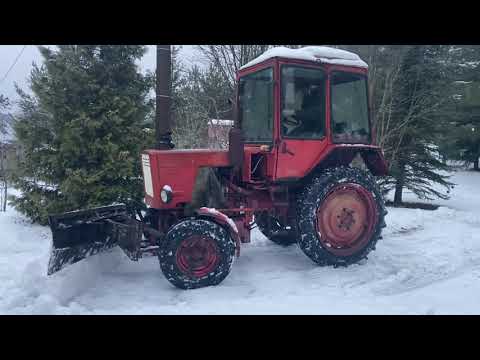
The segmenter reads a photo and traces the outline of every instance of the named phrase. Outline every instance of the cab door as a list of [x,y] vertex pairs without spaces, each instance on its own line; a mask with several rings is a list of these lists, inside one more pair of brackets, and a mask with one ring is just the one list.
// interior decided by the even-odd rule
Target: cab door
[[274,95],[276,91],[276,86],[274,68],[273,64],[267,64],[259,68],[254,68],[247,73],[244,73],[239,79],[238,102],[238,120],[244,136],[244,163],[242,173],[242,177],[243,181],[251,183],[259,183],[272,180],[275,174],[276,155],[276,148],[273,146],[274,142],[274,128],[276,108]]
[[279,119],[279,139],[276,144],[277,152],[276,180],[292,180],[304,177],[316,164],[327,146],[327,130],[326,126],[327,110],[327,85],[328,79],[326,71],[320,67],[284,63],[280,65],[279,72],[280,81],[277,99],[279,99],[278,109]]

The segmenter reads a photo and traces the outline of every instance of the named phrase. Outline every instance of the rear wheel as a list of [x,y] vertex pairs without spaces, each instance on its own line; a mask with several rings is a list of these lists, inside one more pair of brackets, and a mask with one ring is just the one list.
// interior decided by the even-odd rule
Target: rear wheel
[[299,228],[300,234],[298,242],[301,248],[307,256],[320,265],[346,266],[357,262],[365,258],[369,252],[373,250],[381,234],[381,230],[385,225],[384,218],[386,212],[383,199],[380,190],[373,177],[368,173],[357,168],[350,168],[343,167],[327,170],[306,187],[299,198],[298,207]]
[[175,286],[182,289],[192,289],[215,285],[223,281],[230,272],[234,260],[235,250],[235,243],[225,228],[212,221],[204,219],[187,219],[173,226],[167,233],[160,245],[159,253],[159,260],[161,269],[166,278]]
[[288,246],[293,244],[297,242],[296,238],[297,234],[292,229],[288,229],[286,226],[282,225],[280,221],[266,213],[259,213],[255,215],[255,221],[263,235],[273,242],[280,245],[284,246]]

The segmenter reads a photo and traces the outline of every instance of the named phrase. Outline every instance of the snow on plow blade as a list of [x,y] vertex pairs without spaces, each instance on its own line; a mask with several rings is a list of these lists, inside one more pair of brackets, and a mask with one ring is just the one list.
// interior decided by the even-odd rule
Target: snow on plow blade
[[136,260],[140,243],[142,238],[142,223],[129,215],[125,205],[115,205],[80,211],[71,212],[59,215],[49,216],[49,222],[52,233],[53,245],[48,267],[48,276],[71,264],[78,262],[88,257],[112,248],[118,244],[132,260]]

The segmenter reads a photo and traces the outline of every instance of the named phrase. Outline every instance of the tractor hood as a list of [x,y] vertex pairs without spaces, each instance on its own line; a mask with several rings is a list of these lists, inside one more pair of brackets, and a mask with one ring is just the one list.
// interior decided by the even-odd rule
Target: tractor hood
[[[192,194],[199,169],[203,167],[210,167],[217,168],[230,166],[229,153],[227,150],[147,150],[142,155],[142,166],[144,178],[145,192],[145,200],[148,206],[158,209],[172,209],[184,204],[190,203],[192,199]],[[164,200],[162,200],[162,190],[164,190]]]

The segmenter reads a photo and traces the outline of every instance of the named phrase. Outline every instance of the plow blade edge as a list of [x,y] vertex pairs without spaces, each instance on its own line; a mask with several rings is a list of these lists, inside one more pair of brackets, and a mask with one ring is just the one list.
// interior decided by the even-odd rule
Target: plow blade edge
[[48,266],[48,276],[68,266],[91,256],[112,248],[118,244],[132,260],[137,260],[142,236],[142,223],[129,215],[124,204],[67,213],[48,217],[52,235],[52,250]]

